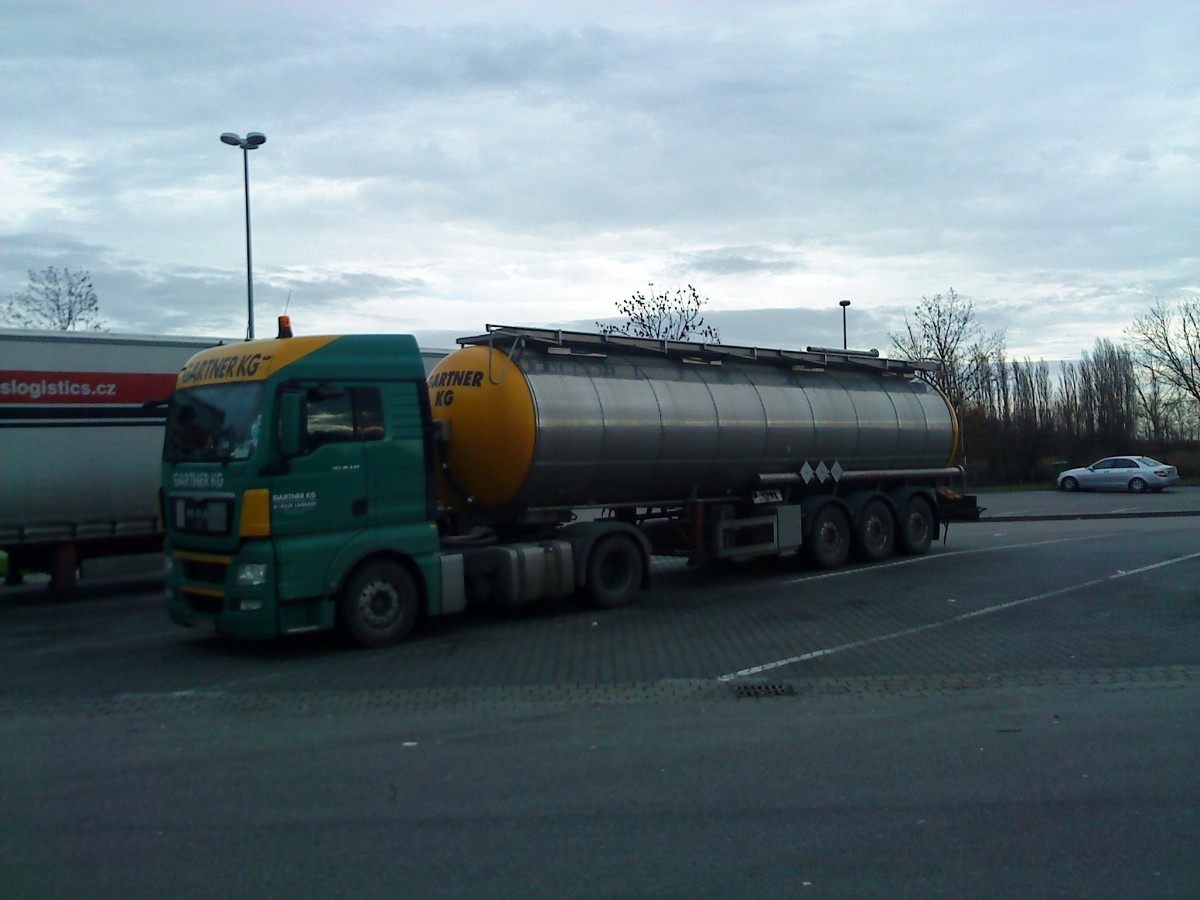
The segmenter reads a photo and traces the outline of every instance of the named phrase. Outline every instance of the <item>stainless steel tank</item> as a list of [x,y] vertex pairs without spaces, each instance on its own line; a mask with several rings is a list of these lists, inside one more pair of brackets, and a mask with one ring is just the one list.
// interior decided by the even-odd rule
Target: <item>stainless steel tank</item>
[[690,497],[717,497],[749,491],[761,475],[803,472],[807,478],[832,478],[844,471],[940,468],[948,465],[956,449],[957,421],[945,397],[927,383],[882,365],[856,366],[846,358],[841,366],[790,365],[791,355],[766,362],[741,361],[728,355],[692,358],[684,351],[653,355],[614,345],[601,351],[527,342],[501,350],[499,341],[464,347],[439,363],[428,378],[433,418],[449,421],[443,499],[459,508],[469,502],[490,508],[674,503]]

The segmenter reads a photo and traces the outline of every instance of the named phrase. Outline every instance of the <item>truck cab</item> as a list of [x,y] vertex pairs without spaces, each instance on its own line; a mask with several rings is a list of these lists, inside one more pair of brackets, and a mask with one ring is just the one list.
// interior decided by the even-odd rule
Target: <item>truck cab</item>
[[179,624],[212,628],[242,637],[263,638],[331,628],[340,623],[361,643],[384,643],[401,638],[421,612],[441,612],[440,568],[425,370],[415,339],[406,335],[282,337],[216,348],[197,354],[179,374],[169,410],[163,456],[163,512],[167,549],[167,600],[170,617]]

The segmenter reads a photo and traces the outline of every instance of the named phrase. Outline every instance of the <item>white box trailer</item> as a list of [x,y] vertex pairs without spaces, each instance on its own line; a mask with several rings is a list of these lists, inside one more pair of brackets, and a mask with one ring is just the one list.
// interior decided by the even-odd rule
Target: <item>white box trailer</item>
[[78,565],[84,558],[157,551],[163,544],[157,502],[165,409],[147,402],[169,398],[179,369],[198,350],[232,341],[210,338],[0,329],[0,547],[8,556],[8,583],[18,583],[22,571],[50,572],[52,591],[72,588]]

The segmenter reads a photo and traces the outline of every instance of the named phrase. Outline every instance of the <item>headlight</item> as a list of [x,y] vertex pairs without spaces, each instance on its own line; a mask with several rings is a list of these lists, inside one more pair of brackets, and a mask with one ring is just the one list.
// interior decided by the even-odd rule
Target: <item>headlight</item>
[[239,566],[237,570],[236,580],[237,586],[256,586],[264,584],[267,578],[267,563],[246,563]]

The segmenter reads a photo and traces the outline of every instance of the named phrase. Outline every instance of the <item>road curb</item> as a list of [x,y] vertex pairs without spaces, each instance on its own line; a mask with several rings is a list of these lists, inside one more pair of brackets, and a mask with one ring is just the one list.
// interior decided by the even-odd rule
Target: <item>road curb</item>
[[985,514],[978,519],[965,522],[963,524],[975,524],[991,522],[1044,521],[1063,521],[1097,519],[1135,519],[1191,517],[1200,516],[1200,510],[1172,511],[1081,514],[1077,513],[1055,514],[1018,514],[989,516]]

